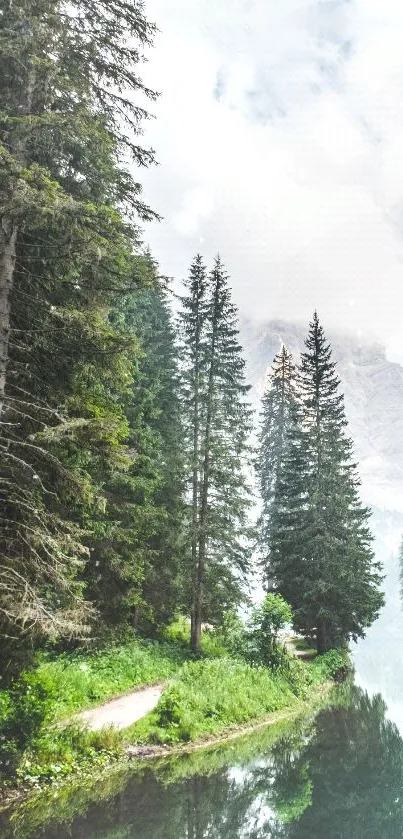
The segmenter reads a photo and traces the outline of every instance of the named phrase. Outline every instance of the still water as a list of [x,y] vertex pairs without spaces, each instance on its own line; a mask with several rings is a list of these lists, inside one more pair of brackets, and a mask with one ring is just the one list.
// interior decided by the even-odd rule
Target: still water
[[140,775],[126,771],[109,775],[103,783],[78,788],[71,796],[51,796],[30,809],[15,814],[12,829],[4,828],[4,835],[33,839],[197,839],[380,839],[400,839],[403,835],[403,628],[397,562],[385,553],[384,557],[387,567],[387,608],[364,642],[359,644],[355,651],[356,685],[340,687],[332,703],[310,719],[301,719],[277,729],[264,729],[220,749],[142,766]]

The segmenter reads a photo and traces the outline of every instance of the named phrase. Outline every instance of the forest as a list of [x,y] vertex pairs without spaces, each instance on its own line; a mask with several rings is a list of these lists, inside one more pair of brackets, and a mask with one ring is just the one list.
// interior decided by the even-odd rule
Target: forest
[[[261,678],[261,705],[250,712],[252,718],[275,708],[266,673],[286,667],[276,637],[281,628],[290,626],[321,654],[343,649],[363,635],[383,606],[381,566],[374,559],[369,511],[363,504],[335,361],[317,312],[313,313],[300,360],[281,345],[275,359],[267,359],[268,374],[259,417],[252,411],[239,322],[223,253],[210,264],[196,253],[185,277],[167,278],[141,237],[144,222],[158,224],[158,209],[149,208],[141,186],[142,168],[154,165],[155,153],[141,142],[157,94],[142,81],[143,52],[151,46],[156,28],[146,17],[142,2],[122,0],[3,0],[0,24],[0,627],[0,720],[3,776],[16,771],[56,702],[65,714],[135,686],[166,678],[185,662],[183,681],[221,681],[213,660],[203,661],[219,642],[233,659],[233,683],[250,678],[242,668],[255,667]],[[105,669],[103,685],[73,701],[54,694],[57,671],[60,685],[80,660]],[[261,581],[263,604],[252,604],[250,586]],[[291,676],[278,693],[287,699]]]

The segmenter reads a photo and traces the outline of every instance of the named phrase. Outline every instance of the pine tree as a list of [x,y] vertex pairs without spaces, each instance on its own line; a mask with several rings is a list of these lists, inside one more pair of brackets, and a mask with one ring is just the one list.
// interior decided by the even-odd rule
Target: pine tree
[[383,597],[379,589],[381,581],[380,564],[374,561],[371,534],[368,526],[369,512],[360,502],[359,493],[360,484],[352,458],[352,441],[347,437],[343,395],[339,393],[339,381],[323,331],[315,312],[298,371],[298,390],[300,394],[300,408],[296,412],[288,436],[288,451],[276,501],[278,512],[271,539],[271,562],[278,589],[293,607],[297,628],[309,635],[316,633],[318,651],[323,652],[331,647],[362,636],[365,630],[377,616],[383,603]]
[[205,326],[207,314],[207,280],[206,271],[201,255],[197,255],[190,268],[189,277],[184,283],[186,294],[181,297],[182,309],[180,323],[180,330],[182,342],[181,369],[182,388],[186,409],[184,413],[184,425],[187,441],[188,466],[190,478],[190,543],[191,547],[190,568],[190,586],[188,583],[188,598],[191,602],[191,643],[196,650],[200,640],[196,638],[197,609],[195,595],[198,585],[199,568],[198,561],[198,539],[201,459],[201,444],[203,397],[205,392],[206,360]]
[[149,542],[150,556],[142,592],[143,600],[151,611],[151,622],[158,625],[167,623],[182,601],[183,571],[184,468],[183,433],[179,387],[178,353],[168,300],[168,291],[155,279],[153,288],[140,291],[135,295],[132,327],[139,337],[144,355],[138,364],[139,380],[133,395],[133,410],[136,404],[141,387],[146,397],[143,401],[142,421],[149,427],[150,438],[149,457],[158,478],[153,499],[157,515],[157,526]]
[[[3,411],[10,330],[10,299],[13,287],[19,234],[24,231],[32,215],[69,215],[80,209],[82,226],[92,224],[84,201],[89,197],[94,198],[95,184],[105,179],[108,183],[110,205],[118,201],[149,218],[150,212],[138,198],[139,188],[129,174],[116,168],[112,159],[126,147],[139,164],[151,161],[152,155],[123,134],[122,124],[129,126],[133,135],[138,133],[140,120],[148,114],[130,100],[130,90],[139,90],[153,97],[134,71],[139,60],[138,44],[148,44],[155,29],[144,19],[141,3],[128,4],[123,0],[106,1],[76,0],[66,6],[61,0],[39,0],[34,4],[25,0],[5,0],[0,29],[0,97],[1,109],[0,128],[2,215],[0,231],[0,418]],[[86,180],[78,177],[84,161],[87,165]],[[84,204],[79,208],[71,200],[72,195]]]
[[262,399],[262,406],[257,467],[262,503],[262,508],[258,524],[260,549],[266,587],[270,587],[271,583],[270,556],[268,552],[272,522],[275,514],[274,503],[282,475],[287,449],[287,435],[291,425],[296,404],[295,383],[295,368],[292,357],[284,345],[275,357],[268,378],[266,390]]
[[[247,542],[249,531],[248,512],[251,501],[245,470],[245,459],[251,427],[251,414],[245,398],[249,389],[244,380],[244,363],[238,337],[237,311],[232,302],[227,275],[218,257],[208,279],[206,296],[203,287],[202,308],[195,294],[188,298],[182,319],[187,363],[187,395],[189,438],[192,466],[192,519],[191,526],[192,558],[192,620],[191,643],[193,651],[199,649],[202,620],[217,620],[225,608],[240,601],[243,579],[248,570],[249,550]],[[202,313],[196,366],[195,347],[195,328],[190,335],[185,321],[190,307],[193,314],[193,323],[197,324],[197,312]],[[193,268],[199,272],[201,265],[198,259]],[[196,418],[197,434],[193,425]]]

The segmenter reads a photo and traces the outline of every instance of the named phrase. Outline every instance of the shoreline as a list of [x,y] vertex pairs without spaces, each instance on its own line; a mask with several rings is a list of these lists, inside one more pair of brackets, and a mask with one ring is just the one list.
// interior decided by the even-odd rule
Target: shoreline
[[[300,712],[314,710],[316,702],[308,699],[295,705],[280,709],[243,725],[223,729],[222,734],[213,735],[172,746],[155,746],[139,745],[126,747],[125,760],[143,760],[174,756],[193,752],[198,750],[211,748],[252,733],[260,728],[267,727],[297,717]],[[324,682],[316,692],[318,703],[328,694],[335,685],[333,682]]]
[[283,722],[291,721],[299,716],[304,716],[318,709],[335,686],[335,682],[328,680],[319,685],[315,685],[311,695],[302,701],[270,713],[242,725],[226,727],[218,734],[198,738],[198,739],[169,746],[127,745],[123,754],[101,768],[95,766],[82,773],[78,772],[57,782],[26,786],[22,785],[0,792],[0,815],[4,816],[15,807],[53,792],[57,793],[82,783],[89,779],[101,781],[113,773],[129,767],[134,774],[137,762],[139,771],[149,760],[150,763],[163,758],[173,758],[199,751],[219,748],[227,743],[247,736],[262,728],[270,727]]

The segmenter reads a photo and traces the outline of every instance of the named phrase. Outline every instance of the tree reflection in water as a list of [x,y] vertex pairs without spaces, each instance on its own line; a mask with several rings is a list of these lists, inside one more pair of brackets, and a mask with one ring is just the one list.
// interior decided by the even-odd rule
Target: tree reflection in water
[[65,821],[64,826],[55,822],[38,829],[38,811],[35,832],[29,830],[29,819],[20,818],[15,836],[50,839],[193,839],[401,839],[403,832],[403,742],[396,727],[385,718],[386,707],[380,696],[372,698],[356,687],[346,687],[341,692],[337,706],[321,711],[310,725],[300,725],[288,730],[269,750],[264,733],[258,736],[247,756],[237,755],[237,747],[232,746],[232,760],[226,755],[224,765],[213,754],[190,758],[165,764],[162,771],[145,770],[141,779],[135,776],[130,779],[121,793],[87,806],[85,814]]

